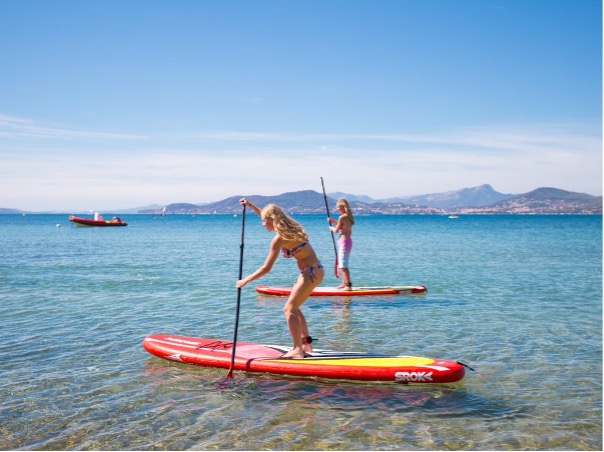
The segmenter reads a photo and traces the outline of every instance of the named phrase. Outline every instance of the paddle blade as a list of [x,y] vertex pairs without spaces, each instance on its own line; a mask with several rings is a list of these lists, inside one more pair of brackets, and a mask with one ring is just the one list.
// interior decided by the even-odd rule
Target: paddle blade
[[334,268],[335,276],[335,277],[339,279],[340,277],[339,272],[339,268],[337,258],[335,264]]

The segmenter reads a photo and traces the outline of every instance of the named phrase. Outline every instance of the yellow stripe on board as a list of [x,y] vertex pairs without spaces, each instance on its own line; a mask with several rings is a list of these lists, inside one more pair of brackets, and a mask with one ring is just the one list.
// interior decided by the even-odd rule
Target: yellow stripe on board
[[[418,366],[425,366],[435,364],[433,359],[418,357],[384,357],[382,358],[354,358],[316,359],[311,358],[297,359],[287,359],[288,363],[296,364],[334,366],[363,367],[395,367]],[[275,362],[282,362],[285,360],[265,360]]]

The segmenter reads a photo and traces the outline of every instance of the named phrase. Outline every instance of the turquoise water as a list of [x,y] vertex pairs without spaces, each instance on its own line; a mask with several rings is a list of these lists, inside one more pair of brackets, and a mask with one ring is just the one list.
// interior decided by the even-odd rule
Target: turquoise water
[[[237,373],[235,380],[223,385],[226,371],[175,364],[152,357],[140,347],[146,334],[165,333],[232,340],[237,294],[235,287],[239,266],[242,216],[121,216],[130,225],[125,228],[72,228],[66,215],[0,215],[0,449],[73,450],[180,450],[185,449],[262,450],[602,450],[602,222],[599,216],[463,216],[456,220],[435,216],[359,216],[355,229],[351,271],[355,285],[425,284],[427,295],[310,299],[303,308],[319,347],[462,360],[487,376],[469,372],[461,383],[447,386],[411,386],[352,383]],[[239,332],[240,341],[290,344],[282,311],[283,299],[257,295],[252,284],[243,290]],[[264,261],[271,235],[262,228],[257,217],[247,215],[243,273],[251,273]],[[334,250],[324,216],[299,216],[328,271],[325,285],[339,284],[332,273]],[[280,258],[272,272],[257,284],[290,285],[296,277],[295,263]]]

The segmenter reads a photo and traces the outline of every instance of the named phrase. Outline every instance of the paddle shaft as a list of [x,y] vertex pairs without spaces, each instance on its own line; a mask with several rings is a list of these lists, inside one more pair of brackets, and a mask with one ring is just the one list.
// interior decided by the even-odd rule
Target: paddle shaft
[[[331,226],[329,226],[330,228],[331,235],[334,249],[335,257],[335,267],[334,269],[336,278],[339,278],[338,265],[338,256],[337,247],[335,241],[335,237],[333,231],[331,231]],[[325,203],[328,221],[330,218],[331,220],[328,204],[324,182],[323,177],[320,177],[321,179],[322,186]],[[327,223],[330,225],[330,222]]]
[[[238,288],[237,295],[236,317],[235,320],[234,335],[232,349],[231,364],[226,378],[232,378],[233,374],[235,360],[239,318],[241,298],[241,288]],[[242,220],[242,227],[241,238],[240,251],[239,272],[239,276],[238,280],[241,280],[243,275],[243,266],[244,244],[245,222],[246,207],[247,206],[243,205]]]

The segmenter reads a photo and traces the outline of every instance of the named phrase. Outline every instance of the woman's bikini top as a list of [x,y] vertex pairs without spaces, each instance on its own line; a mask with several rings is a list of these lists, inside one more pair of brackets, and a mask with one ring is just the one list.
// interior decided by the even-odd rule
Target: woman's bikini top
[[291,249],[282,248],[282,256],[285,258],[291,258],[293,257],[309,243],[305,242]]

